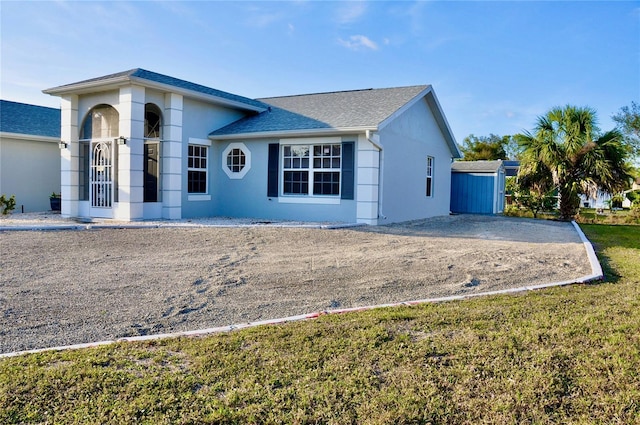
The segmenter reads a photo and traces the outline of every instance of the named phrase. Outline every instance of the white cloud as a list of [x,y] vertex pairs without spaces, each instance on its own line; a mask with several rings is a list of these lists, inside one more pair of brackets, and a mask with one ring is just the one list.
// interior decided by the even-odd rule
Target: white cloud
[[378,45],[373,41],[367,37],[363,35],[352,35],[348,40],[338,39],[338,42],[343,46],[352,50],[359,50],[363,49],[378,50]]
[[263,28],[267,27],[283,18],[282,13],[255,13],[247,18],[245,22],[248,26],[256,28]]
[[339,24],[345,24],[353,22],[358,20],[366,11],[366,5],[364,1],[350,1],[348,2],[344,2],[342,8],[341,6],[338,10],[336,19]]

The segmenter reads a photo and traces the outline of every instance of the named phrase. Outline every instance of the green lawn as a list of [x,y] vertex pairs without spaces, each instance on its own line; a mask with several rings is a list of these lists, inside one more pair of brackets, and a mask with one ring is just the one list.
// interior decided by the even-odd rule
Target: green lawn
[[608,283],[571,286],[522,294],[328,316],[310,321],[255,328],[202,338],[183,338],[144,343],[124,343],[92,349],[37,354],[0,360],[0,423],[328,423],[332,424],[375,423],[537,423],[640,423],[640,226],[582,225],[604,263]]

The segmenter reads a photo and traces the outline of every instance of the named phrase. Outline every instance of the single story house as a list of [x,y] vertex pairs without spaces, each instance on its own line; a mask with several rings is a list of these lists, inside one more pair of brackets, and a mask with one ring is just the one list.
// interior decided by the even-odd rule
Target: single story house
[[61,144],[62,215],[68,217],[103,217],[124,220],[171,219],[212,216],[351,222],[374,224],[449,214],[451,162],[461,156],[450,128],[432,87],[428,85],[347,91],[258,99],[251,99],[142,69],[135,69],[47,89],[44,93],[61,97]]
[[60,109],[38,106],[4,100],[0,100],[0,194],[7,196],[16,195],[16,212],[32,212],[50,210],[49,197],[53,192],[59,193],[61,189],[61,175],[59,146],[61,123]]
[[452,176],[451,193],[451,212],[459,213],[496,214],[504,212],[505,194],[505,172],[503,160],[484,161],[455,161],[451,167]]

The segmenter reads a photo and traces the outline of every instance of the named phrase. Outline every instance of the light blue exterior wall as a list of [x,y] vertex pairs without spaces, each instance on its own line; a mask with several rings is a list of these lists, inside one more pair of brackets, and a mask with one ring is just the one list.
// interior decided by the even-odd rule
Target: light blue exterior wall
[[[338,204],[310,204],[284,203],[284,196],[274,197],[267,197],[268,147],[270,143],[286,143],[286,139],[261,139],[249,141],[245,140],[241,141],[251,153],[251,170],[241,179],[232,179],[224,172],[223,167],[227,165],[221,156],[230,142],[216,142],[213,151],[215,152],[213,177],[214,181],[215,205],[212,214],[217,216],[242,217],[261,219],[270,219],[310,221],[355,222],[356,218],[356,201],[340,199]],[[282,174],[280,165],[279,170],[279,190],[281,193]],[[355,141],[356,137],[342,139]],[[318,139],[313,139],[316,144]]]
[[[207,139],[208,135],[211,131],[222,127],[243,117],[243,113],[240,111],[185,98],[183,106],[182,137],[183,142],[182,147],[182,218],[189,218],[213,216],[219,203],[219,191],[217,190],[219,179],[218,173],[221,169],[217,146]],[[206,194],[188,194],[188,147],[191,141],[195,143],[206,143],[210,145],[208,151],[208,190]]]
[[[383,148],[383,168],[382,215],[387,217],[379,220],[380,224],[438,216],[449,215],[451,171],[452,154],[425,99],[421,99],[380,131],[380,141]],[[426,196],[426,165],[428,155],[434,158],[432,198]]]

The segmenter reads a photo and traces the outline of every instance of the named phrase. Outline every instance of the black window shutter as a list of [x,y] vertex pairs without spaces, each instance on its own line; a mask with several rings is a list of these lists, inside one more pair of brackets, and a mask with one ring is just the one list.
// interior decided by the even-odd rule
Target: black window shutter
[[278,168],[279,162],[279,143],[274,143],[268,145],[268,165],[267,188],[267,197],[278,197],[278,178],[279,172]]
[[354,167],[355,163],[355,142],[342,142],[342,176],[341,199],[354,199],[354,186],[355,180],[354,175],[355,171]]

